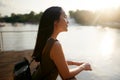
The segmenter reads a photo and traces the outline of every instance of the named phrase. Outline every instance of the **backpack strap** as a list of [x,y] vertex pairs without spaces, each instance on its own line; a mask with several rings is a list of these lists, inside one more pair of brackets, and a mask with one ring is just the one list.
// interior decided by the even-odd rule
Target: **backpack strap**
[[29,65],[31,65],[31,64],[35,59],[33,57],[31,61],[30,59]]

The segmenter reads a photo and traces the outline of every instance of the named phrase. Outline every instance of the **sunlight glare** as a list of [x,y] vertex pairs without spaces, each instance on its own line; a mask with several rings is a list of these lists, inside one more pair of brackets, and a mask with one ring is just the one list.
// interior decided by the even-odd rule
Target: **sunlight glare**
[[113,51],[114,47],[114,41],[115,39],[113,34],[115,34],[113,32],[109,31],[107,31],[104,36],[101,43],[100,48],[100,52],[104,57],[108,57]]

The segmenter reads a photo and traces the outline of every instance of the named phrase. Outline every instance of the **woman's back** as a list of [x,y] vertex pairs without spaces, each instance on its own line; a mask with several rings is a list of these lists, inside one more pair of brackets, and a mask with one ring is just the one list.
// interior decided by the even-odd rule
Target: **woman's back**
[[33,76],[33,80],[56,80],[56,79],[58,75],[58,70],[57,70],[56,66],[53,61],[50,57],[50,51],[52,47],[55,42],[56,41],[58,41],[53,39],[54,38],[49,38],[47,42],[43,51],[40,63],[40,66],[38,70],[37,70]]

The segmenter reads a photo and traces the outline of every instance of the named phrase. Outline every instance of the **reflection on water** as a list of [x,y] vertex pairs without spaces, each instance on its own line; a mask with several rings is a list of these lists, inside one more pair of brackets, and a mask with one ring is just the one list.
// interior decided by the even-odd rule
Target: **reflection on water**
[[60,40],[63,45],[63,47],[65,54],[67,58],[68,59],[80,61],[86,61],[90,63],[91,63],[93,70],[92,72],[81,72],[77,77],[78,79],[83,80],[120,80],[120,68],[119,70],[120,64],[119,60],[120,52],[120,34],[120,30],[107,28],[102,28],[88,27],[84,27],[74,28],[72,27],[67,33],[63,33],[59,36]]
[[[70,60],[81,61],[89,62],[92,66],[93,71],[84,71],[80,73],[80,74],[76,76],[78,80],[120,80],[120,61],[119,63],[120,57],[119,59],[120,53],[120,30],[116,29],[104,28],[98,27],[100,28],[92,27],[87,27],[77,26],[78,27],[73,26],[75,27],[70,27],[68,28],[68,32],[64,32],[59,34],[58,38],[62,45],[65,55],[66,59]],[[34,46],[36,39],[36,34],[37,32],[19,32],[17,33],[5,33],[3,34],[4,38],[4,49],[7,50],[16,50],[33,49],[34,47]],[[18,30],[35,30],[37,31],[37,25],[24,25],[24,27],[8,27],[0,28],[2,31],[6,30],[10,31],[11,30],[17,31]]]
[[109,29],[107,30],[106,31],[103,36],[102,40],[100,44],[100,51],[102,55],[106,57],[110,55],[114,50],[115,44],[115,38],[116,40],[115,32]]

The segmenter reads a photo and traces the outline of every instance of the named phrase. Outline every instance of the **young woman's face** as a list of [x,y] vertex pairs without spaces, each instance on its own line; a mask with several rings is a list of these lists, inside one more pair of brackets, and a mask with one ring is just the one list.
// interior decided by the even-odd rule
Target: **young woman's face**
[[68,20],[66,15],[64,11],[62,9],[60,17],[58,21],[56,21],[56,26],[57,30],[61,31],[59,32],[67,31],[68,24]]

